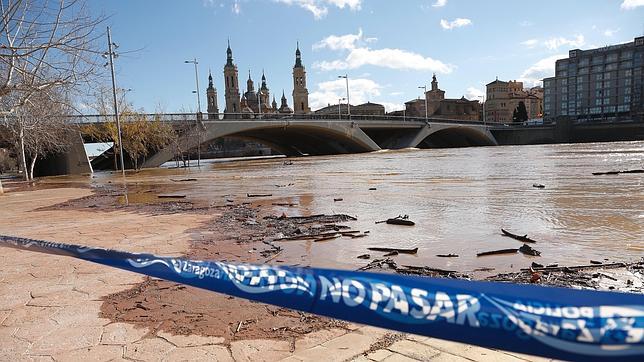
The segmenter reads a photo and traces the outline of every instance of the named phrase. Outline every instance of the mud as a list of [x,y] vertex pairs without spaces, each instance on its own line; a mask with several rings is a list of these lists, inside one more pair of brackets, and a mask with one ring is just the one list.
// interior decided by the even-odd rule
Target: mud
[[[126,322],[142,328],[149,328],[151,334],[155,335],[161,331],[179,335],[197,335],[223,337],[227,342],[245,339],[268,339],[291,340],[293,345],[296,338],[322,329],[345,328],[346,323],[295,311],[270,306],[157,279],[147,278],[143,282],[127,290],[106,296],[101,307],[101,316],[115,322]],[[100,212],[109,212],[117,209],[153,215],[179,213],[219,214],[204,226],[189,231],[195,236],[184,256],[193,259],[206,259],[236,262],[268,263],[282,250],[268,240],[273,235],[284,235],[305,229],[295,227],[292,221],[271,216],[264,218],[259,217],[261,205],[242,204],[221,206],[196,206],[192,201],[161,201],[124,204],[121,199],[123,192],[115,187],[106,187],[95,190],[94,194],[43,208],[49,210],[88,209]],[[153,194],[161,190],[150,189],[147,193]],[[334,221],[327,217],[318,221]]]

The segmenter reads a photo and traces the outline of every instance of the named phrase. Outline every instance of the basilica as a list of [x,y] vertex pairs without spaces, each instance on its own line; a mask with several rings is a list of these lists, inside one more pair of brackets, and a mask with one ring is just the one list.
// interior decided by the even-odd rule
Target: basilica
[[[224,67],[225,103],[224,118],[256,118],[263,114],[302,114],[311,113],[308,104],[308,91],[306,87],[306,72],[301,59],[301,54],[298,43],[295,54],[295,64],[293,68],[293,109],[289,107],[285,94],[282,91],[281,103],[279,107],[273,94],[272,101],[264,72],[262,70],[261,84],[255,91],[255,84],[251,77],[250,70],[246,84],[246,91],[240,95],[237,65],[233,62],[232,51],[228,42],[227,55],[227,61]],[[217,92],[213,84],[212,74],[208,74],[207,103],[208,119],[219,119],[219,112],[217,101]]]

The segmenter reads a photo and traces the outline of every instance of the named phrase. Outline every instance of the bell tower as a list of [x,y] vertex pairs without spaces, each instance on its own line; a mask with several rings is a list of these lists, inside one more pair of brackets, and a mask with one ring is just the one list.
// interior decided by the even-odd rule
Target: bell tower
[[224,67],[225,89],[225,95],[226,107],[224,113],[241,113],[240,102],[240,95],[238,83],[238,71],[237,67],[233,62],[232,51],[230,47],[230,43],[228,41],[227,56],[227,61]]
[[210,71],[208,79],[209,80],[208,87],[206,91],[207,97],[207,105],[208,119],[218,119],[218,114],[219,112],[217,102],[217,91],[213,84],[213,80]]
[[301,59],[301,53],[299,47],[299,42],[297,43],[296,56],[295,64],[293,68],[293,74],[294,88],[293,90],[294,114],[303,114],[310,113],[310,109],[308,105],[308,91],[306,87],[306,73],[305,68],[302,64]]

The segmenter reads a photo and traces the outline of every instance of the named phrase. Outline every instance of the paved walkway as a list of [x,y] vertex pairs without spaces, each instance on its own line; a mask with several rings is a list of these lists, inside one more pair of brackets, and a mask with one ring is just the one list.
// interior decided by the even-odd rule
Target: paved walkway
[[[104,361],[138,360],[291,361],[413,361],[436,360],[441,361],[476,360],[514,361],[539,359],[530,357],[417,336],[399,334],[381,329],[350,324],[347,329],[324,330],[306,335],[294,342],[270,340],[244,340],[225,345],[222,338],[195,336],[175,336],[161,332],[155,335],[146,329],[137,329],[128,324],[114,323],[99,317],[102,296],[129,288],[143,279],[140,275],[69,258],[0,248],[0,360],[35,360],[40,361],[63,360],[81,360]],[[144,215],[115,211],[97,217],[96,213],[77,211],[34,211],[34,209],[89,194],[87,190],[62,189],[54,191],[39,191],[9,194],[1,197],[0,220],[0,233],[113,248],[138,252],[145,251],[163,255],[176,255],[186,249],[190,236],[185,231],[212,216],[174,214],[151,217]]]

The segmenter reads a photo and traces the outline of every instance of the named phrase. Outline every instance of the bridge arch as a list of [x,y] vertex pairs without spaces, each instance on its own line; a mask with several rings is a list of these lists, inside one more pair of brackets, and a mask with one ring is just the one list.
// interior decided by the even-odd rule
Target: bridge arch
[[497,145],[498,143],[488,129],[483,126],[479,127],[465,127],[457,125],[437,125],[433,124],[430,128],[428,134],[414,147],[423,148],[447,148],[460,147],[483,146],[490,146]]
[[[201,134],[201,144],[208,143],[223,137],[232,137],[252,140],[266,145],[280,152],[290,156],[302,155],[306,154],[313,155],[366,152],[380,150],[379,146],[372,140],[354,123],[347,121],[324,121],[272,120],[225,120],[204,122]],[[166,147],[145,161],[143,167],[157,167],[170,160],[174,157],[173,147]],[[190,150],[196,148],[198,144],[197,139],[193,134],[189,136],[182,136],[178,142],[182,145],[181,149]]]

